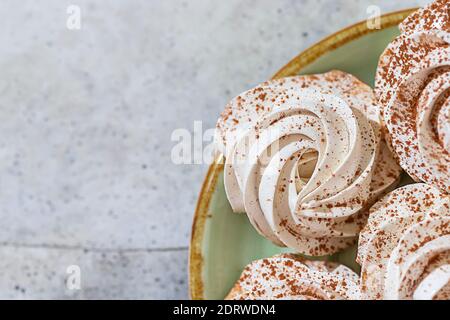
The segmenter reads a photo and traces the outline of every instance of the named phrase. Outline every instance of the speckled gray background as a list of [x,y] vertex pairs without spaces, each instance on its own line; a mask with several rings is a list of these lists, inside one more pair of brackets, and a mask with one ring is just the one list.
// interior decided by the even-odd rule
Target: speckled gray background
[[[428,1],[306,0],[245,0],[209,1],[196,0],[106,1],[21,1],[7,0],[0,3],[0,71],[0,298],[73,298],[77,299],[104,298],[187,298],[187,259],[191,222],[197,196],[207,165],[176,165],[171,162],[171,132],[179,127],[193,130],[194,120],[203,120],[203,128],[212,127],[220,110],[232,96],[268,78],[280,67],[306,47],[342,27],[366,18],[367,5],[378,5],[385,12],[422,4]],[[64,285],[69,265],[78,265],[81,270],[81,290],[70,290]],[[69,30],[66,26],[68,4],[78,5],[81,9],[81,30]]]

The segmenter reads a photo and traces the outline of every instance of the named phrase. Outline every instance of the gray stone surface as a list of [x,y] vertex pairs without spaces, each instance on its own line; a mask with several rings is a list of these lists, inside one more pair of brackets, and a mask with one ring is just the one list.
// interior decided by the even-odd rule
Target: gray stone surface
[[[23,246],[19,249],[13,246],[2,246],[0,250],[0,269],[2,273],[0,280],[2,299],[117,299],[123,298],[132,299],[149,299],[184,298],[186,294],[186,275],[187,271],[186,258],[187,252],[183,250],[136,250],[132,249],[124,250],[89,250],[77,248],[72,248],[40,246]],[[79,271],[79,282],[73,282],[74,271],[73,266],[77,266]]]
[[[194,207],[206,165],[174,165],[171,160],[171,133],[178,128],[193,130],[194,120],[202,120],[204,129],[212,127],[224,104],[234,95],[268,78],[280,67],[306,47],[340,28],[366,18],[368,5],[377,5],[385,12],[418,5],[427,1],[308,0],[148,1],[60,1],[7,1],[0,3],[0,71],[0,298],[187,298],[187,250]],[[64,283],[69,265],[78,265],[81,269],[81,290],[68,290]],[[81,30],[69,30],[66,26],[67,8],[72,3],[81,8]]]

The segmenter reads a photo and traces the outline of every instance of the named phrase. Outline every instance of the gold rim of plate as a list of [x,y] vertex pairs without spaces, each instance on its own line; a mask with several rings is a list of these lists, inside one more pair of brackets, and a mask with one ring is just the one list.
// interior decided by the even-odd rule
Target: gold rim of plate
[[[192,226],[189,256],[189,291],[191,299],[198,300],[204,300],[203,289],[203,264],[202,247],[204,232],[210,201],[215,190],[215,186],[219,175],[224,168],[222,158],[222,154],[215,159],[214,163],[210,165],[202,186],[198,199]],[[370,29],[367,25],[366,20],[350,26],[335,33],[327,37],[304,51],[294,58],[277,72],[272,78],[273,79],[296,75],[302,69],[326,53],[342,46],[351,41],[367,34],[397,25],[418,8],[414,8],[385,14],[380,17],[380,29]]]

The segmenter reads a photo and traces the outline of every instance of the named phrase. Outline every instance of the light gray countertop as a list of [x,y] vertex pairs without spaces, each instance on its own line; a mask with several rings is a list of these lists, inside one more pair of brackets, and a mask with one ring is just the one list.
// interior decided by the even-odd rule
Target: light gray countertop
[[[177,165],[172,162],[171,151],[175,143],[170,138],[175,129],[193,130],[195,120],[202,121],[203,129],[212,128],[219,113],[230,98],[266,79],[299,52],[330,33],[367,17],[368,5],[378,5],[383,12],[416,6],[428,1],[324,0],[252,0],[204,1],[200,0],[106,1],[8,1],[1,2],[0,62],[0,298],[162,298],[188,298],[187,257],[191,223],[197,197],[207,165]],[[81,274],[81,290],[66,287],[67,267],[79,266]],[[68,29],[66,23],[71,14],[66,11],[70,3],[80,7],[81,29]]]

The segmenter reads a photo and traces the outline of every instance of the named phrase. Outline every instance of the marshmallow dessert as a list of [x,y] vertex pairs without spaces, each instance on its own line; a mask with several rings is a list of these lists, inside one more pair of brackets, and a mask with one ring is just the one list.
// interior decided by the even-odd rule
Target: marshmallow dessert
[[224,182],[227,196],[234,212],[245,212],[254,228],[263,236],[279,246],[286,246],[300,253],[312,256],[319,256],[335,253],[355,243],[358,234],[367,221],[368,207],[384,193],[390,190],[397,184],[401,171],[381,137],[379,111],[372,89],[353,76],[340,71],[332,71],[324,74],[297,76],[268,81],[234,98],[227,106],[218,121],[215,138],[217,150],[225,155]]
[[439,299],[446,300],[450,299],[450,197],[432,186],[421,183],[408,185],[395,190],[384,197],[370,209],[370,216],[366,226],[360,234],[357,261],[361,266],[361,299]]
[[320,261],[309,261],[291,254],[281,254],[273,257],[254,261],[245,268],[240,278],[235,285],[226,298],[229,300],[354,300],[359,299],[359,278],[357,274],[345,266],[330,262]]
[[400,26],[401,35],[390,43],[380,58],[376,76],[375,91],[381,107],[381,115],[385,128],[387,140],[401,167],[414,179],[418,182],[424,182],[435,186],[444,192],[450,193],[450,2],[446,0],[438,0],[433,3],[409,16]]

